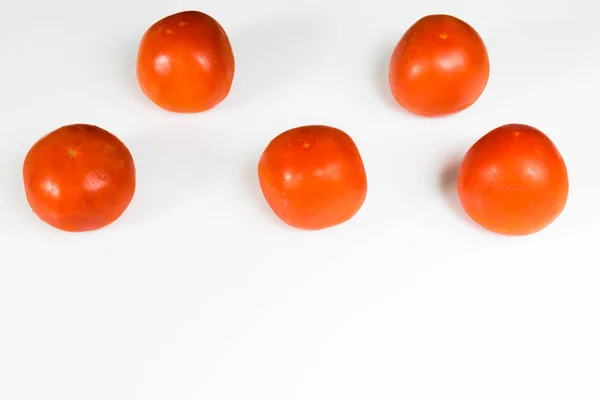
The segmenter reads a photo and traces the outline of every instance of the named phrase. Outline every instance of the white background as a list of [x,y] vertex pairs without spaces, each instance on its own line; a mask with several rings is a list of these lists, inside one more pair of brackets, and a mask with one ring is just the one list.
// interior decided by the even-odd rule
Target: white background
[[[598,100],[600,51],[595,3],[585,0],[422,1],[147,0],[51,1],[1,0],[0,13],[0,400],[334,400],[453,400],[600,399],[600,221]],[[452,177],[459,159],[473,142],[494,127],[511,122],[531,124],[547,133],[562,152],[570,172],[571,190],[567,209],[551,227],[533,236],[512,239],[488,233],[467,220],[456,201]],[[66,234],[41,223],[26,205],[20,169],[27,150],[39,137],[60,126],[77,122],[96,124],[118,135],[131,149],[138,169],[138,188],[131,206],[116,224],[87,234]],[[300,232],[276,220],[261,196],[256,174],[258,157],[271,138],[286,129],[305,124],[329,124],[345,130],[356,140],[367,168],[370,190],[363,208],[350,223],[320,232]],[[393,103],[387,84],[387,65],[394,45],[413,22],[429,13],[450,13],[471,23],[486,41],[491,59],[491,77],[485,93],[472,108],[451,117],[430,120],[409,115]],[[171,114],[156,107],[140,93],[135,77],[136,48],[145,29],[165,15],[199,7],[220,21],[230,36],[237,63],[234,85],[229,97],[212,111],[196,115]]]

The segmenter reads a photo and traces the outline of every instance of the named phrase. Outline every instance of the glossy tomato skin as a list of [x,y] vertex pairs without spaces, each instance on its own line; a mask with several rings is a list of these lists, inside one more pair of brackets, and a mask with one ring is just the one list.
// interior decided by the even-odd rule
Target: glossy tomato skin
[[277,216],[284,222],[293,227],[305,230],[318,230],[341,224],[352,218],[359,210],[365,201],[367,190],[367,178],[363,162],[356,145],[349,135],[336,128],[320,125],[311,125],[292,129],[282,133],[273,139],[264,151],[258,165],[259,182],[266,201]]
[[143,93],[158,106],[168,111],[182,113],[197,113],[212,109],[226,98],[230,91],[234,79],[235,62],[232,48],[229,39],[221,25],[209,15],[196,11],[185,11],[167,17],[157,22],[146,31],[140,43],[137,61],[137,79]]
[[482,39],[476,31],[464,21],[449,15],[430,15],[420,19],[407,30],[393,51],[389,71],[389,80],[391,91],[398,104],[408,111],[421,116],[432,117],[454,114],[468,108],[478,100],[487,85],[490,72],[490,64],[487,49]]
[[533,234],[543,229],[553,222],[562,212],[566,204],[569,190],[569,181],[566,165],[560,153],[553,143],[544,133],[533,127],[521,124],[509,124],[494,129],[476,142],[466,154],[459,169],[457,183],[458,196],[465,211],[476,223],[495,233],[517,236]]
[[120,217],[129,205],[134,195],[136,183],[136,172],[132,156],[124,144],[112,134],[96,126],[81,124],[75,124],[62,127],[44,136],[32,146],[25,158],[23,168],[23,175],[26,197],[33,211],[41,220],[58,229],[71,232],[79,232],[95,230],[110,224]]

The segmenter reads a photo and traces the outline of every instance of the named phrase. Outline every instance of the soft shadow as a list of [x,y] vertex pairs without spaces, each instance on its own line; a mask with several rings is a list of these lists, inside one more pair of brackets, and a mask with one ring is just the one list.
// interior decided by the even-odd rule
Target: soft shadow
[[251,201],[247,203],[249,207],[252,207],[252,212],[260,213],[262,219],[267,220],[274,224],[284,226],[283,222],[279,219],[271,209],[265,199],[261,189],[258,174],[258,164],[260,153],[259,156],[248,160],[244,164],[241,176],[245,190]]
[[385,41],[378,47],[373,59],[374,59],[374,67],[373,71],[374,77],[374,81],[376,85],[376,89],[380,97],[384,100],[387,105],[400,112],[409,113],[401,107],[395,100],[390,90],[389,77],[389,69],[392,53],[398,41],[390,39]]
[[459,200],[457,192],[457,177],[462,158],[458,156],[454,156],[444,166],[441,171],[439,176],[438,187],[446,203],[455,213],[458,216],[465,222],[470,224],[474,224],[466,214]]
[[181,133],[174,133],[178,131],[175,127],[171,132],[163,132],[129,138],[126,143],[133,156],[137,171],[135,196],[130,207],[123,218],[129,221],[136,221],[140,219],[148,219],[165,213],[176,208],[178,204],[201,188],[206,182],[214,168],[214,150],[211,152],[203,138],[208,133],[199,131],[185,131]]
[[129,35],[111,44],[111,50],[105,53],[113,56],[109,63],[113,67],[108,70],[111,84],[122,96],[130,97],[142,103],[146,103],[151,105],[150,101],[145,97],[138,84],[136,72],[137,56],[140,42],[143,32],[139,32],[139,35]]
[[297,75],[318,62],[323,55],[326,48],[328,39],[326,29],[327,25],[313,18],[308,20],[268,21],[258,22],[241,31],[231,33],[230,38],[235,56],[236,68],[232,90],[228,98],[228,103],[249,103],[291,80]]
[[243,170],[241,175],[243,180],[244,187],[252,199],[256,204],[260,204],[262,209],[270,211],[269,207],[266,203],[261,190],[259,181],[258,176],[258,165],[259,157],[254,157],[249,159],[244,163]]
[[0,186],[3,190],[0,190],[0,202],[3,208],[7,213],[6,217],[9,218],[16,216],[20,219],[24,216],[30,216],[29,220],[33,222],[35,219],[27,202],[23,180],[22,169],[24,160],[28,150],[23,148],[23,152],[18,152],[4,153],[0,154]]
[[124,83],[127,88],[133,90],[141,96],[142,94],[137,81],[137,75],[136,71],[137,67],[137,57],[141,36],[139,37],[132,37],[122,42],[119,49],[120,51],[122,63],[122,74]]

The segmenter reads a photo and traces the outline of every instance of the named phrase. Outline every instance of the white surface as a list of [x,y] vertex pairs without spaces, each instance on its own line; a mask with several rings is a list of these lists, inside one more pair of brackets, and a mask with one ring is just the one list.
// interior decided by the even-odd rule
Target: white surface
[[[583,0],[560,3],[547,1],[330,1],[290,2],[273,0],[149,1],[2,0],[0,16],[0,244],[0,400],[186,400],[191,399],[324,400],[341,399],[479,400],[600,399],[600,255],[598,96],[600,52],[594,3]],[[511,122],[527,123],[542,129],[555,141],[568,165],[571,183],[570,201],[563,215],[547,230],[527,238],[507,238],[488,233],[468,222],[457,206],[447,172],[475,140],[496,126]],[[65,234],[39,222],[26,204],[21,181],[21,163],[29,147],[43,134],[74,121],[96,124],[118,135],[132,150],[138,169],[138,191],[128,211],[111,227],[88,234]],[[365,206],[350,223],[325,231],[308,233],[287,228],[274,217],[261,197],[256,175],[256,160],[270,139],[287,128],[319,122],[344,129],[356,140],[367,167],[370,188]],[[387,64],[395,42],[414,21],[428,13],[451,13],[471,23],[486,40],[493,70],[486,92],[471,109],[449,118],[427,119],[410,116],[392,103],[387,86]],[[149,25],[168,14],[199,7],[219,20],[230,36],[238,65],[231,95],[217,108],[205,114],[184,116],[161,111],[141,95],[134,76],[138,40]]]

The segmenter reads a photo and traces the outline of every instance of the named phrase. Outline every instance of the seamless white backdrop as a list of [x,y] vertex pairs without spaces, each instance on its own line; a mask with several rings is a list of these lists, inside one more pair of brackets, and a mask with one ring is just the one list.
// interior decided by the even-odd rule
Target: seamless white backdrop
[[[395,1],[157,0],[51,1],[2,0],[0,11],[0,400],[147,400],[320,399],[597,400],[600,396],[600,290],[598,158],[598,107],[600,50],[593,1]],[[456,201],[452,178],[461,156],[476,139],[497,126],[512,122],[531,124],[548,133],[562,152],[570,172],[571,192],[565,213],[548,229],[530,237],[508,238],[487,233],[466,219]],[[46,226],[31,213],[22,190],[21,165],[27,150],[38,138],[57,127],[76,122],[96,124],[118,135],[131,149],[139,172],[136,198],[121,219],[101,231],[68,235]],[[351,222],[322,232],[302,232],[286,227],[273,216],[261,196],[256,174],[258,157],[271,138],[285,130],[303,124],[329,124],[345,130],[356,140],[367,168],[370,189],[364,207]],[[426,119],[411,116],[393,104],[387,85],[387,63],[396,41],[415,20],[429,13],[450,13],[471,23],[486,41],[491,59],[491,77],[485,93],[472,108],[448,118]],[[137,44],[146,28],[165,15],[196,8],[217,18],[228,32],[236,57],[236,75],[231,95],[213,111],[197,115],[176,115],[160,110],[143,97],[134,78]]]

